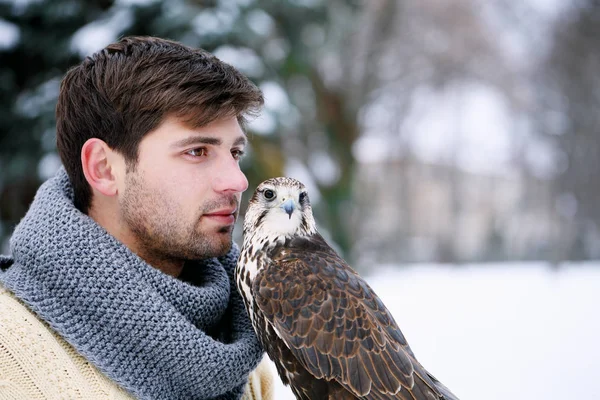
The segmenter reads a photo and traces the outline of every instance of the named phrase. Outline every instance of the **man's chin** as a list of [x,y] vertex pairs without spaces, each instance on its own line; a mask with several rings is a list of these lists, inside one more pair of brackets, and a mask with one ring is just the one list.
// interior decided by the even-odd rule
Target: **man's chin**
[[194,256],[197,258],[206,258],[219,257],[227,254],[230,250],[233,244],[233,227],[228,226],[224,226],[208,232],[205,229],[202,233],[198,232],[196,237],[193,238],[188,244],[188,249],[193,249]]
[[210,249],[206,249],[208,250],[205,258],[216,257],[220,257],[225,255],[229,252],[231,248],[233,243],[232,236],[226,233],[221,233],[223,234],[218,234],[218,243],[216,239],[215,242],[211,244]]
[[215,256],[216,257],[220,257],[226,255],[231,249],[232,245],[232,241],[230,240],[223,244],[223,245],[217,252]]

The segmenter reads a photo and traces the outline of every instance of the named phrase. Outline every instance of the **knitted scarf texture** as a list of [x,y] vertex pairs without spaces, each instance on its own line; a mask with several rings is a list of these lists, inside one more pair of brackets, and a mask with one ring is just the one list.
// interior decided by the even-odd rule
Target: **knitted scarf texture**
[[241,397],[248,375],[258,364],[262,353],[235,285],[233,275],[239,251],[235,244],[226,256],[187,263],[182,274],[188,279],[176,279],[150,266],[73,205],[73,194],[66,172],[61,168],[57,175],[41,186],[27,214],[16,228],[10,243],[12,257],[0,257],[0,282],[18,297],[103,373],[139,399],[237,399]]

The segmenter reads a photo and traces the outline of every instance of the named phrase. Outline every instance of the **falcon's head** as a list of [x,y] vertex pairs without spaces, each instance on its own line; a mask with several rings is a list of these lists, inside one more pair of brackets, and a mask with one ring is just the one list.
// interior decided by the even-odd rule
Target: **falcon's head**
[[277,237],[306,236],[316,233],[316,225],[312,214],[312,210],[306,188],[302,183],[292,178],[284,177],[279,177],[266,180],[257,187],[249,203],[244,222],[244,235],[254,232],[261,232],[261,236]]

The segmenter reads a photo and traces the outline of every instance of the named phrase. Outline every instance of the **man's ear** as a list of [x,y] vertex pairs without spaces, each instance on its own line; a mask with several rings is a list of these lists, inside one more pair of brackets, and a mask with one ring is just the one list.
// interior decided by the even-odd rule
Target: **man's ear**
[[117,166],[112,165],[114,161],[113,150],[103,141],[97,138],[93,138],[86,141],[82,147],[81,155],[81,159],[84,175],[89,185],[94,189],[107,196],[113,196],[117,194]]

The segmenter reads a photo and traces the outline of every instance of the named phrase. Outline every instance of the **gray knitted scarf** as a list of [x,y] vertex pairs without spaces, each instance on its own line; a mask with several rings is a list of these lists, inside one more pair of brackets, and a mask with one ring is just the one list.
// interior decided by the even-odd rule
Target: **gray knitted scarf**
[[225,257],[186,263],[181,279],[176,279],[150,266],[105,231],[90,218],[74,208],[72,190],[67,176],[62,167],[57,175],[41,186],[27,214],[17,227],[11,240],[11,257],[0,257],[0,282],[16,295],[103,373],[139,399],[235,399],[240,398],[249,373],[258,363],[262,353],[235,285],[233,274],[239,251],[235,245]]

